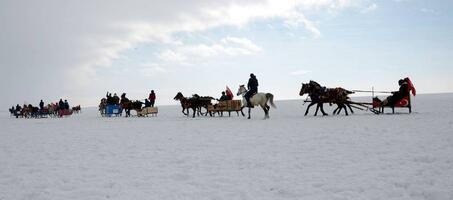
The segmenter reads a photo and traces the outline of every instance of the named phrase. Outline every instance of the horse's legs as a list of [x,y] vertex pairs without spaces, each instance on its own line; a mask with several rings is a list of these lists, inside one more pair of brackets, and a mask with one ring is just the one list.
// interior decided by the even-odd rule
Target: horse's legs
[[264,120],[265,119],[269,118],[268,111],[269,111],[267,107],[269,106],[266,105],[260,105],[263,110],[265,114]]
[[354,114],[354,112],[350,104],[349,103],[345,104],[347,105],[351,112],[351,114]]
[[323,116],[327,116],[328,114],[324,111],[323,107],[323,103],[319,103],[321,112],[322,112]]
[[193,107],[192,110],[193,108],[193,117],[194,119],[197,112],[197,107]]
[[311,102],[308,106],[305,113],[305,117],[308,113],[309,111],[309,108],[315,104],[314,102]]
[[251,107],[248,107],[248,119],[252,118],[251,117],[250,115],[251,111]]
[[350,115],[348,113],[348,112],[347,108],[345,104],[343,104],[343,108],[345,112],[346,116]]
[[335,115],[337,112],[338,111],[339,113],[338,109],[339,111],[340,107],[337,103],[337,108],[334,110],[332,114]]
[[320,104],[317,104],[316,110],[314,116],[317,116],[317,114],[319,110],[320,106]]

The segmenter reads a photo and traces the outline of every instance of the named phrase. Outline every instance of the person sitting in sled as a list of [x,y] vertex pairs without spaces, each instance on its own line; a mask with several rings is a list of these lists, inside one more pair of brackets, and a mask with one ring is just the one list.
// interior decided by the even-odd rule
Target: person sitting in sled
[[399,90],[397,91],[392,92],[392,95],[386,98],[381,104],[383,106],[391,106],[396,104],[407,96],[410,90],[412,90],[412,92],[415,96],[415,89],[412,84],[409,78],[403,78],[405,79],[400,79],[398,82],[399,86]]
[[218,101],[224,101],[229,100],[229,99],[225,92],[223,90],[222,93],[220,94],[222,94],[220,98],[219,97]]

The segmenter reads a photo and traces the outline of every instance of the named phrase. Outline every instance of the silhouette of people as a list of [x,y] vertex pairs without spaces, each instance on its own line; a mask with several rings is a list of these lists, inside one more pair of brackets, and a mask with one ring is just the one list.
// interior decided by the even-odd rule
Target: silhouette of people
[[392,92],[392,95],[386,98],[382,103],[384,105],[393,105],[402,100],[402,99],[408,95],[409,89],[408,81],[405,79],[400,79],[398,82],[399,86],[399,90],[397,91]]
[[42,99],[39,104],[40,111],[41,110],[45,109],[44,108],[44,103]]
[[149,99],[148,97],[151,107],[154,107],[155,102],[156,98],[156,94],[155,94],[154,90],[151,90],[151,93],[149,95]]
[[251,76],[250,77],[247,86],[248,87],[248,91],[244,96],[247,101],[247,105],[250,107],[254,107],[253,106],[250,102],[250,98],[255,94],[258,92],[258,81],[255,75],[253,73],[249,75]]
[[217,100],[220,101],[224,101],[229,100],[229,98],[223,90],[221,97]]

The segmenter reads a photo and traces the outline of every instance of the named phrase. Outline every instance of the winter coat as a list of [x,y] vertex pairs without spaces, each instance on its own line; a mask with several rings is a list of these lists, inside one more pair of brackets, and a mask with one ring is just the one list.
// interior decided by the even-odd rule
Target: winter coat
[[249,90],[255,92],[259,91],[258,90],[258,79],[257,81],[256,77],[251,77],[249,80],[247,85]]

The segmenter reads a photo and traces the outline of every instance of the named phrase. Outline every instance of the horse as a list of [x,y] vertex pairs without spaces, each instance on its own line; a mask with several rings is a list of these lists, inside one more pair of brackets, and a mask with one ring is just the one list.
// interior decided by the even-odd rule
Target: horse
[[81,112],[81,107],[79,104],[78,106],[72,107],[72,109],[74,113],[78,113]]
[[353,114],[353,111],[348,100],[349,100],[348,94],[352,94],[353,92],[339,87],[335,88],[327,88],[323,87],[317,82],[311,80],[309,83],[302,83],[302,87],[299,93],[300,97],[307,93],[311,100],[311,102],[306,109],[305,116],[307,115],[311,106],[318,104],[315,113],[316,117],[319,109],[324,116],[328,115],[323,108],[323,104],[326,103],[332,104],[333,103],[337,104],[338,107],[333,111],[333,114],[339,114],[343,108],[345,110],[345,114],[348,115],[348,112],[346,107],[347,105]]
[[142,108],[143,103],[137,100],[135,101],[131,101],[127,99],[121,103],[121,108],[125,110],[126,116],[124,117],[130,117],[131,115],[130,111],[133,110],[137,111],[136,112],[141,110]]
[[[194,118],[196,113],[199,116],[204,114],[201,112],[201,108],[205,108],[207,111],[208,106],[211,105],[211,100],[215,98],[213,98],[208,96],[206,97],[202,97],[196,94],[192,96],[194,97],[188,98],[184,97],[182,93],[178,92],[176,96],[175,95],[174,100],[180,101],[182,109],[182,113],[185,115],[189,116],[189,109],[193,109],[193,118]],[[187,113],[185,112],[187,109]]]
[[252,118],[251,117],[250,114],[251,110],[251,106],[256,106],[260,105],[263,110],[264,110],[265,114],[264,120],[269,118],[269,114],[270,106],[267,105],[267,102],[271,102],[270,103],[273,108],[277,108],[276,107],[273,101],[274,95],[270,93],[257,93],[250,97],[250,101],[251,105],[247,105],[247,101],[244,96],[248,91],[245,87],[244,85],[240,85],[238,90],[237,95],[238,96],[242,95],[243,99],[242,100],[242,105],[241,109],[247,106],[249,108],[248,111],[248,119]]
[[10,116],[14,116],[15,115],[15,111],[14,106],[13,108],[9,108]]

